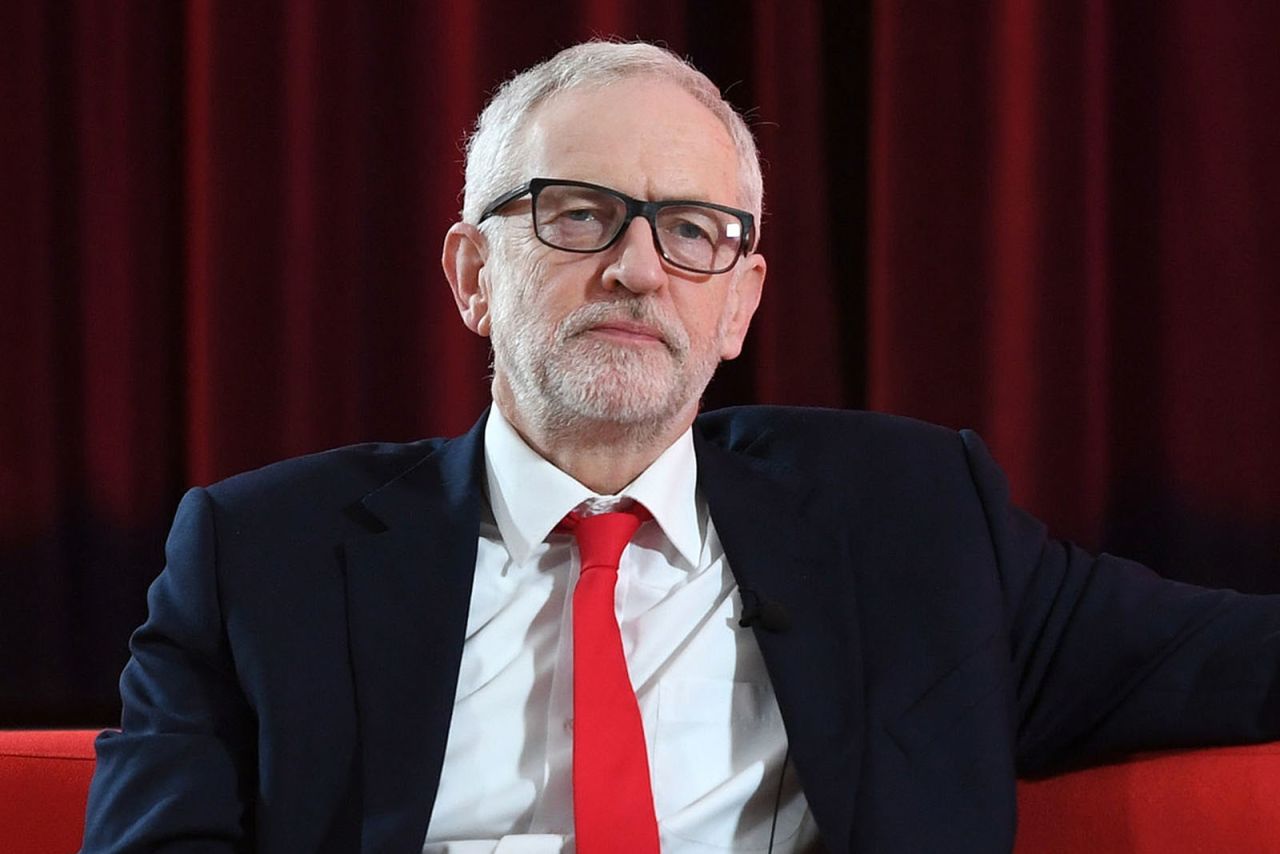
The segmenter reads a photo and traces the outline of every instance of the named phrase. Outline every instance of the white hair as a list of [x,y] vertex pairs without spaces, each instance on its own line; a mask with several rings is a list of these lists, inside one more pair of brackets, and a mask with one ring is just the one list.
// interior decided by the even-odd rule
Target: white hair
[[521,129],[535,108],[556,94],[578,87],[600,87],[626,79],[652,77],[673,82],[704,105],[724,124],[732,139],[738,155],[738,172],[741,198],[740,203],[755,215],[758,238],[763,202],[763,182],[756,141],[742,116],[725,100],[717,86],[694,66],[664,48],[643,42],[623,43],[594,40],[566,48],[547,60],[510,78],[498,89],[480,115],[467,145],[462,220],[476,224],[486,204],[533,176],[521,175]]

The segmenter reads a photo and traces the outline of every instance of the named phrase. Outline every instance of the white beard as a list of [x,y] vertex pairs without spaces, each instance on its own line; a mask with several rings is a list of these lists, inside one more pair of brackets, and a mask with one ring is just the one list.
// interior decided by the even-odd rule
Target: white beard
[[[662,430],[700,397],[718,365],[725,323],[721,317],[713,340],[693,343],[680,323],[663,313],[657,301],[617,287],[613,299],[583,304],[553,327],[531,310],[528,296],[546,279],[541,264],[510,264],[506,258],[491,257],[491,337],[496,375],[504,376],[522,416],[546,429],[562,430],[609,425],[640,441]],[[666,348],[616,344],[581,333],[605,321],[620,319],[638,322],[659,330]],[[494,257],[508,254],[495,246]]]

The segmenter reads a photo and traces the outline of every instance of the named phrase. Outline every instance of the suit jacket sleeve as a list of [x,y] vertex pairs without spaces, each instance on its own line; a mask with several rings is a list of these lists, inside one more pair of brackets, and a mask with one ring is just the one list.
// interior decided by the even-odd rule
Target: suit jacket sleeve
[[98,757],[87,810],[84,852],[167,851],[232,851],[245,847],[246,793],[252,784],[253,717],[239,688],[221,617],[215,549],[215,515],[213,503],[204,489],[193,489],[182,499],[166,547],[167,565],[148,593],[149,617],[130,640],[132,657],[121,677],[122,732],[106,731],[96,744]]
[[1017,755],[1020,773],[1047,773],[1137,750],[1280,739],[1280,596],[1249,596],[1226,590],[1210,590],[1165,580],[1141,565],[1105,554],[1093,556],[1072,544],[1049,539],[1042,524],[1010,504],[1006,480],[975,433],[963,432],[972,476],[987,516],[1008,620],[1018,710]]

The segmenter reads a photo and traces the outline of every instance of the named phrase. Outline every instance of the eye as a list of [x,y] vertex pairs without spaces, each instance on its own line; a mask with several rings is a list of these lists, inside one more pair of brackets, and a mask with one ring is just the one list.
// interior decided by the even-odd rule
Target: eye
[[613,199],[586,192],[564,193],[545,192],[539,203],[538,211],[539,219],[545,224],[554,224],[559,227],[576,228],[612,223],[618,216],[617,205]]
[[617,201],[610,196],[587,189],[560,187],[551,187],[544,192],[538,202],[535,226],[541,240],[555,247],[579,251],[592,251],[605,244],[612,235],[621,216],[626,212]]
[[549,227],[576,234],[595,233],[607,228],[616,220],[616,214],[612,209],[588,202],[576,202],[551,211],[543,212],[543,224]]
[[673,235],[682,239],[699,241],[704,240],[711,241],[711,236],[703,225],[689,220],[683,220],[674,224],[670,230]]
[[723,229],[715,217],[705,210],[689,207],[664,209],[660,222],[663,232],[674,240],[687,243],[702,243],[715,244],[721,240]]
[[578,207],[562,211],[559,216],[575,222],[585,223],[600,219],[599,208],[583,207]]

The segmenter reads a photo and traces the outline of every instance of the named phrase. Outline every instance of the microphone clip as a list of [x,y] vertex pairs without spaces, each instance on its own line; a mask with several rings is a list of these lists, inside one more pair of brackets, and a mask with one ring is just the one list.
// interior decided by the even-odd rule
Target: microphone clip
[[786,607],[777,602],[765,599],[754,590],[740,587],[739,591],[743,606],[738,626],[749,628],[757,626],[765,631],[774,632],[783,632],[790,628],[792,622],[790,614]]

